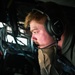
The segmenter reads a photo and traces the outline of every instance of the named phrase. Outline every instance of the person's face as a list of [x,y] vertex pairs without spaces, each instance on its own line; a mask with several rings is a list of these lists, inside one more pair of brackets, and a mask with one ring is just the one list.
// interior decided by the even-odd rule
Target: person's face
[[43,21],[42,23],[40,23],[34,20],[33,19],[30,23],[30,30],[32,33],[32,37],[31,37],[34,42],[38,45],[38,48],[43,48],[53,43],[54,41],[52,37],[47,33],[45,29]]

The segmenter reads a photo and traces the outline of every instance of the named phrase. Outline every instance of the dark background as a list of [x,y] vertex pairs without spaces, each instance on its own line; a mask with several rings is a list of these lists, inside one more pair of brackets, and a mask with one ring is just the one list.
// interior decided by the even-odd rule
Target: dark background
[[[19,14],[18,15],[20,16],[18,17],[20,20],[23,20],[23,17],[25,17],[26,14],[28,10],[29,11],[29,9],[30,9],[33,7],[39,2],[42,1],[42,2],[48,2],[48,1],[51,1],[57,3],[57,4],[63,5],[63,6],[66,6],[64,9],[65,9],[65,10],[69,15],[67,16],[74,17],[75,16],[74,12],[75,13],[75,0],[0,0],[0,21],[2,21],[5,22],[7,17],[6,16],[7,16],[7,11],[9,10],[10,11],[13,13],[14,10],[17,9]],[[68,8],[68,7],[71,7],[71,8]],[[15,5],[13,5],[15,3]],[[11,10],[12,7],[12,10]],[[15,11],[16,12],[16,11]],[[19,17],[20,17],[20,18]]]

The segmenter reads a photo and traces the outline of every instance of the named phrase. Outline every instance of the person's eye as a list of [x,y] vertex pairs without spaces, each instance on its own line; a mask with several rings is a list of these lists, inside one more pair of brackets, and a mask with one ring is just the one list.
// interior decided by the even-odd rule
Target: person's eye
[[33,31],[33,35],[34,34],[38,33],[38,31]]
[[35,30],[34,33],[37,33]]

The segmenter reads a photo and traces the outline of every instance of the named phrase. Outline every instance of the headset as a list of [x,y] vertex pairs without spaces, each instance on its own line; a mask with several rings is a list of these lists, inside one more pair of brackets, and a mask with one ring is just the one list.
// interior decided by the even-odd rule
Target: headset
[[61,21],[62,20],[56,17],[51,19],[49,16],[50,15],[48,15],[44,12],[38,9],[32,9],[32,11],[36,11],[42,13],[40,14],[45,14],[47,17],[46,23],[44,25],[46,29],[46,30],[50,36],[52,36],[56,41],[60,40],[61,36],[63,32],[63,22]]
[[47,18],[47,20],[45,26],[46,30],[49,34],[50,35],[56,40],[58,41],[58,39],[59,41],[63,32],[63,25],[62,21],[58,18],[54,18],[54,19]]

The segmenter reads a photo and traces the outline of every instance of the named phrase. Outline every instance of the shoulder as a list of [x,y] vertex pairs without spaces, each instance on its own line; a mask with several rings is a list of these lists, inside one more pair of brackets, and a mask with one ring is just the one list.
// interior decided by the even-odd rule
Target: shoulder
[[49,75],[75,75],[75,68],[71,63],[69,60],[66,60],[68,59],[63,56],[60,57],[59,56],[53,65],[52,64],[51,70],[51,74]]

